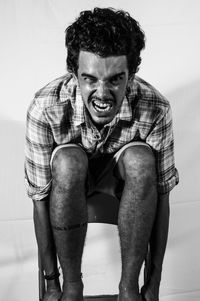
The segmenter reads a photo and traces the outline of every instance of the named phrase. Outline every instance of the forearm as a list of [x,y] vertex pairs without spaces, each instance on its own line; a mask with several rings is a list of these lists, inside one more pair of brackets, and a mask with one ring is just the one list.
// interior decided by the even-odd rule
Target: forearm
[[57,268],[57,259],[54,241],[53,235],[51,227],[49,212],[49,202],[47,198],[46,199],[39,201],[33,201],[34,207],[34,221],[35,231],[38,247],[40,253],[42,264],[46,274],[48,275],[54,272],[56,272]]
[[152,279],[159,283],[161,279],[162,267],[164,257],[165,253],[168,236],[169,220],[169,194],[163,194],[165,195],[160,195],[158,196],[158,200],[157,211],[153,228],[152,232],[150,245],[151,253],[151,269],[150,273]]

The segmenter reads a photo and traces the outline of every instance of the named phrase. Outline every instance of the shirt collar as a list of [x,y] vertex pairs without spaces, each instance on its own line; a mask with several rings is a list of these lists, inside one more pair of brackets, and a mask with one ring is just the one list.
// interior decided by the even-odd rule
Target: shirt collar
[[76,78],[74,75],[70,74],[68,75],[70,76],[67,75],[66,79],[65,79],[63,87],[63,91],[61,91],[61,101],[63,102],[67,100],[68,101],[71,103],[74,113],[74,122],[75,126],[78,126],[85,122],[84,113],[84,105],[81,94],[77,79]]
[[72,104],[74,111],[74,122],[75,126],[78,126],[85,122],[85,116],[84,114],[85,110],[85,106],[82,98],[80,89],[78,85],[76,87],[76,95],[74,100],[73,98],[73,102]]
[[127,96],[125,96],[120,109],[117,115],[116,116],[117,119],[120,120],[125,120],[130,121],[132,118],[132,109],[131,105],[128,100]]

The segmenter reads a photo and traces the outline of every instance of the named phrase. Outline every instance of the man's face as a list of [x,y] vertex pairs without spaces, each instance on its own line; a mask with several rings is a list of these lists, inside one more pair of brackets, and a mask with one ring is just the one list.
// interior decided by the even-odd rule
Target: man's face
[[90,116],[97,128],[100,128],[111,121],[115,116],[118,112],[122,104],[125,95],[128,78],[128,73],[127,60],[125,55],[119,56],[111,56],[104,58],[97,55],[93,53],[85,51],[80,51],[79,58],[77,75],[82,97],[85,105],[90,115]]

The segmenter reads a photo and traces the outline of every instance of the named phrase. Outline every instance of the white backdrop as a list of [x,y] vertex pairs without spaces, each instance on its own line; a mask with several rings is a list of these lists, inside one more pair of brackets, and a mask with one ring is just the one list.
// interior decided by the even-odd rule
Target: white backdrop
[[[200,123],[199,119],[200,107],[199,101],[200,91],[200,64],[199,60],[200,46],[200,2],[196,0],[154,0],[150,1],[138,0],[101,1],[95,0],[77,1],[57,0],[0,0],[0,83],[1,87],[0,114],[1,155],[0,186],[0,301],[33,301],[38,299],[37,280],[37,251],[32,222],[32,204],[25,194],[23,175],[25,117],[27,107],[33,96],[35,91],[51,80],[65,73],[65,61],[66,51],[64,47],[64,30],[78,15],[81,10],[89,9],[95,6],[121,8],[127,10],[139,21],[147,36],[147,45],[142,55],[143,61],[138,75],[151,83],[169,99],[173,110],[174,124],[176,164],[180,174],[180,183],[171,194],[171,218],[169,238],[164,265],[163,278],[161,290],[161,301],[200,301],[200,218],[199,176],[200,164],[199,156],[200,140]],[[117,232],[115,226],[104,226],[90,224],[83,261],[83,269],[85,285],[85,293],[117,293],[117,289],[120,271],[120,259]]]

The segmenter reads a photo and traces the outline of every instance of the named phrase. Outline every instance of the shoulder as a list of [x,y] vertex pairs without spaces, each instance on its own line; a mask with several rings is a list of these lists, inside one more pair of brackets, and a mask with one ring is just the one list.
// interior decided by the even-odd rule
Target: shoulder
[[166,97],[161,94],[158,90],[149,83],[137,76],[135,76],[135,78],[130,82],[129,87],[129,92],[128,96],[129,100],[134,108],[136,108],[136,110],[138,114],[138,116],[142,117],[142,115],[144,119],[148,119],[148,117],[153,120],[158,120],[165,116],[170,109],[170,104]]
[[35,93],[33,103],[37,106],[44,109],[50,107],[64,103],[68,102],[73,96],[73,90],[76,89],[76,85],[72,75],[68,73],[50,82]]
[[135,78],[131,81],[130,86],[130,90],[129,97],[135,96],[142,102],[148,102],[148,105],[151,105],[166,108],[164,107],[168,108],[170,104],[169,103],[165,96],[164,96],[153,86],[149,83],[143,79],[137,76],[135,76]]

